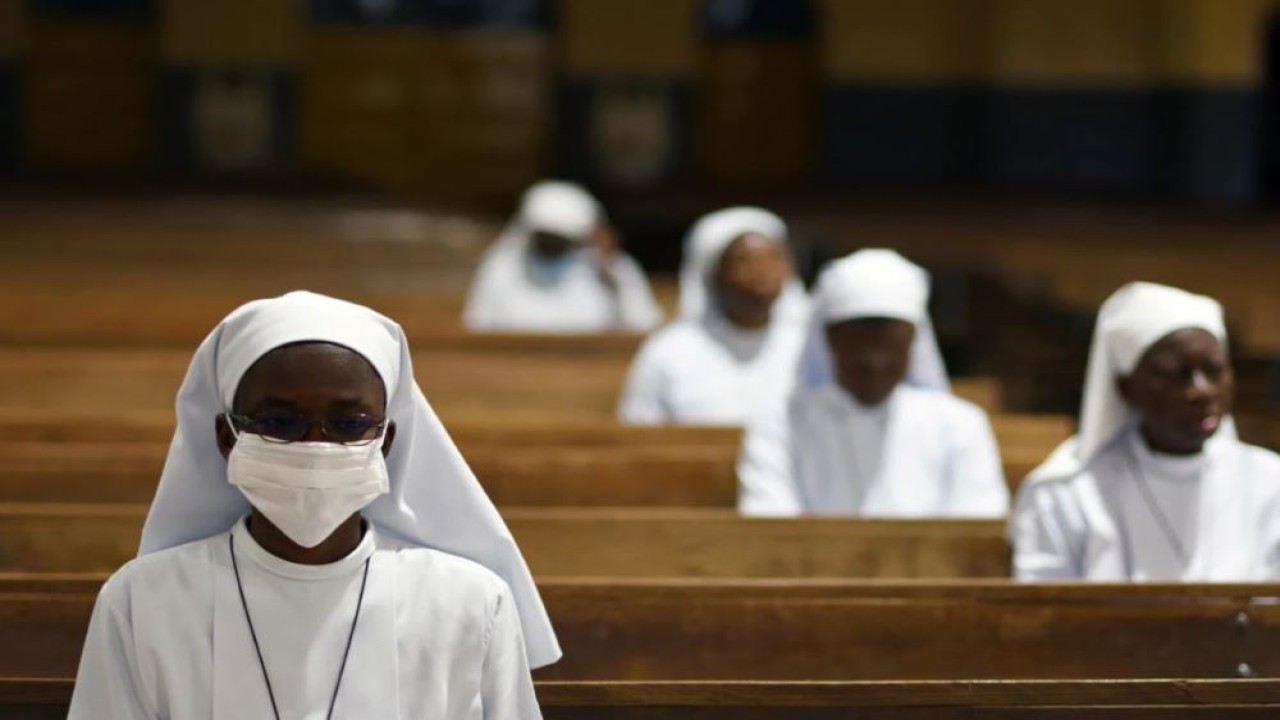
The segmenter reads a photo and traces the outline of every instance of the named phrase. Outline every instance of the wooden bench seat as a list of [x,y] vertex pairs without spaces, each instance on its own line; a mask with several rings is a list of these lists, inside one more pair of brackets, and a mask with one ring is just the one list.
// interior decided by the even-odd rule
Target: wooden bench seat
[[[875,521],[848,519],[743,519],[728,511],[660,509],[547,509],[505,508],[503,514],[535,574],[540,577],[585,576],[624,577],[848,577],[925,578],[1008,577],[1010,562],[1002,521],[956,520]],[[104,572],[113,570],[135,555],[147,506],[137,505],[35,503],[31,504],[0,504],[0,571],[69,572]]]
[[[1113,720],[1258,720],[1273,718],[1280,707],[1280,680],[1128,680],[1014,681],[986,680],[982,681],[763,682],[537,682],[537,693],[545,720],[795,720]],[[67,679],[0,679],[0,715],[9,720],[64,720],[74,683]]]
[[[895,680],[1151,678],[1230,678],[1245,674],[1271,678],[1280,675],[1280,614],[1274,585],[1027,585],[1011,583],[872,583],[853,581],[698,581],[591,579],[540,579],[539,588],[566,656],[537,675],[545,680]],[[0,676],[63,677],[73,674],[95,597],[89,580],[0,578],[0,637],[8,647],[25,649],[0,659]]]

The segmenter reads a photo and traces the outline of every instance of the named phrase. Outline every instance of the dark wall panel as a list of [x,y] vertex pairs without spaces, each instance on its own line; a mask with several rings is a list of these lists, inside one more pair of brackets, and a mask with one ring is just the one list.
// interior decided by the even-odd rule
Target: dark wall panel
[[21,115],[20,66],[16,60],[0,60],[0,170],[15,167],[19,158]]
[[927,185],[959,185],[972,183],[979,177],[984,148],[985,95],[978,89],[844,85],[828,89],[825,100],[824,143],[825,175],[832,181],[862,184]]
[[549,0],[309,0],[308,10],[311,21],[320,24],[353,25],[424,25],[453,28],[481,28],[510,27],[528,28],[547,27],[551,24],[552,14]]
[[562,175],[605,187],[616,187],[623,190],[643,190],[687,176],[691,159],[692,89],[686,84],[675,80],[607,78],[577,78],[564,81],[559,89],[557,139],[557,170]]
[[[1263,144],[1263,122],[1260,116],[1261,102],[1257,93],[1243,90],[1202,90],[1181,92],[1185,120],[1184,133],[1188,140],[1188,150],[1186,154],[1186,183],[1182,189],[1182,196],[1212,204],[1247,205],[1260,199],[1261,170],[1259,166],[1260,151]],[[1271,128],[1267,142],[1280,142],[1280,125]]]
[[759,39],[806,38],[815,35],[817,24],[812,4],[807,0],[704,0],[702,8],[702,29],[708,36],[720,38],[755,38]]
[[149,18],[154,11],[153,0],[28,0],[28,7],[33,16],[43,18],[62,19],[139,20]]
[[172,69],[164,71],[160,91],[160,124],[163,156],[172,169],[205,173],[266,171],[287,166],[294,158],[296,115],[296,80],[290,72],[269,68],[202,68],[198,69]]
[[987,172],[992,185],[1006,189],[1034,189],[1116,193],[1150,193],[1157,184],[1159,164],[1154,130],[1155,104],[1151,93],[1130,91],[1057,91],[1030,89],[992,91],[988,104],[987,145],[988,149]]

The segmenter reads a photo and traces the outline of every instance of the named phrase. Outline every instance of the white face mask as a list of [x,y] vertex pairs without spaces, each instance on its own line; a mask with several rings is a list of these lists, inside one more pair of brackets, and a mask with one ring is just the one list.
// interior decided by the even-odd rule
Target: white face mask
[[271,442],[253,433],[240,433],[228,459],[228,481],[240,489],[250,503],[292,540],[302,547],[315,547],[332,534],[339,525],[381,495],[389,491],[388,473],[380,439],[367,445],[353,446],[322,442],[303,442],[285,443]]

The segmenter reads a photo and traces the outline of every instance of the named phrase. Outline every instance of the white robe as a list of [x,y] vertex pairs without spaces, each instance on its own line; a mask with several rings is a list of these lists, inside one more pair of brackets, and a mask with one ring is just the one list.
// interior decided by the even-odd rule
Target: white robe
[[1070,467],[1075,441],[1069,441],[1021,488],[1008,530],[1015,549],[1015,576],[1023,580],[1161,581],[1280,581],[1280,456],[1228,436],[1212,439],[1202,454],[1188,458],[1157,455],[1148,449],[1135,425],[1130,425],[1099,451],[1082,471],[1055,475],[1054,466]]
[[766,408],[782,401],[791,391],[804,334],[803,324],[778,321],[761,331],[747,331],[734,327],[717,315],[677,322],[656,333],[643,344],[630,369],[619,410],[620,421],[640,425],[742,425]]
[[600,271],[589,249],[578,249],[566,262],[569,266],[553,280],[539,277],[529,257],[527,243],[520,238],[503,238],[485,255],[471,287],[464,313],[464,323],[469,329],[482,331],[565,332],[648,331],[660,324],[662,316],[643,271],[633,259],[623,254],[614,255],[609,269],[616,280],[616,291],[608,288],[600,278]]
[[501,579],[478,564],[430,549],[402,548],[369,530],[357,550],[337,563],[321,566],[296,565],[274,557],[257,545],[241,521],[231,532],[135,559],[112,576],[102,589],[94,611],[71,706],[69,720],[240,720],[272,717],[272,709],[235,580],[228,549],[232,533],[246,597],[282,719],[322,720],[327,712],[354,615],[365,559],[371,558],[367,588],[334,712],[336,718],[475,720],[532,720],[540,718],[511,591]]
[[740,484],[739,510],[745,514],[762,516],[845,515],[872,517],[990,517],[1003,515],[1008,509],[1008,492],[994,435],[984,410],[944,392],[917,388],[903,384],[879,408],[863,408],[837,385],[796,392],[787,404],[774,409],[749,426],[738,468]]

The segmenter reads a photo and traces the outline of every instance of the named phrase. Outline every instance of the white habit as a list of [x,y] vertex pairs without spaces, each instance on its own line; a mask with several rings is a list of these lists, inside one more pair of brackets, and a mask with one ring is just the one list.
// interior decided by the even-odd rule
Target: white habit
[[[479,331],[574,333],[651,330],[661,322],[662,315],[642,269],[632,258],[618,251],[606,262],[589,243],[604,217],[599,203],[581,188],[566,183],[546,182],[537,184],[526,193],[520,212],[482,259],[469,293],[463,320],[468,328]],[[560,259],[548,261],[535,257],[530,248],[530,236],[537,231],[551,232],[574,241],[578,245]],[[617,287],[611,290],[601,278],[602,266],[614,279]]]
[[[1007,512],[1008,496],[998,450],[987,416],[979,407],[951,395],[927,313],[928,279],[924,271],[889,250],[864,250],[831,264],[820,276],[815,297],[815,316],[799,367],[799,380],[790,397],[749,425],[738,467],[740,486],[739,509],[743,514],[764,516],[847,515],[870,517],[997,517]],[[833,363],[825,338],[826,325],[866,317],[891,318],[913,322],[917,330],[908,376],[879,407],[864,407],[835,382]]]
[[259,548],[241,522],[231,532],[136,559],[113,575],[101,592],[89,630],[69,720],[237,720],[272,717],[271,705],[230,562],[228,535],[235,534],[235,550],[248,605],[282,718],[323,720],[328,710],[352,623],[366,558],[370,560],[368,582],[335,706],[334,718],[428,718],[444,720],[529,720],[541,717],[534,694],[513,597],[505,582],[478,564],[426,548],[406,548],[369,530],[360,546],[349,557],[328,566],[305,566],[284,561]]
[[777,403],[790,392],[803,339],[808,302],[802,287],[794,280],[788,283],[774,306],[771,323],[762,329],[746,329],[733,325],[716,306],[709,286],[725,251],[737,238],[752,232],[786,243],[787,229],[783,221],[771,212],[755,208],[731,208],[706,216],[696,223],[686,243],[684,266],[681,273],[681,318],[646,339],[631,366],[619,408],[619,420],[628,424],[741,425],[767,407]]
[[[98,598],[69,713],[72,720],[238,720],[271,717],[271,709],[230,564],[229,537],[233,533],[246,597],[282,718],[324,718],[353,618],[364,558],[370,558],[367,589],[338,698],[336,718],[539,719],[528,669],[557,661],[561,653],[533,579],[508,530],[413,379],[411,354],[401,326],[367,308],[311,293],[297,292],[241,306],[218,325],[196,352],[177,398],[178,426],[143,533],[140,557],[113,575]],[[215,417],[228,410],[241,379],[254,362],[278,346],[311,341],[343,345],[367,359],[384,383],[387,396],[386,418],[396,423],[396,439],[387,456],[388,490],[361,510],[369,531],[351,557],[326,566],[294,566],[262,551],[239,523],[252,510],[244,495],[228,482],[227,463],[216,446]]]
[[1114,294],[1100,310],[1089,361],[1079,434],[1059,448],[1021,487],[1009,527],[1016,577],[1023,580],[1169,581],[1274,581],[1280,579],[1280,455],[1240,442],[1228,417],[1201,453],[1191,456],[1170,456],[1151,451],[1140,433],[1140,421],[1115,388],[1117,378],[1132,373],[1148,348],[1170,333],[1187,328],[1202,328],[1227,341],[1220,304],[1209,298],[1158,285],[1134,282]]

